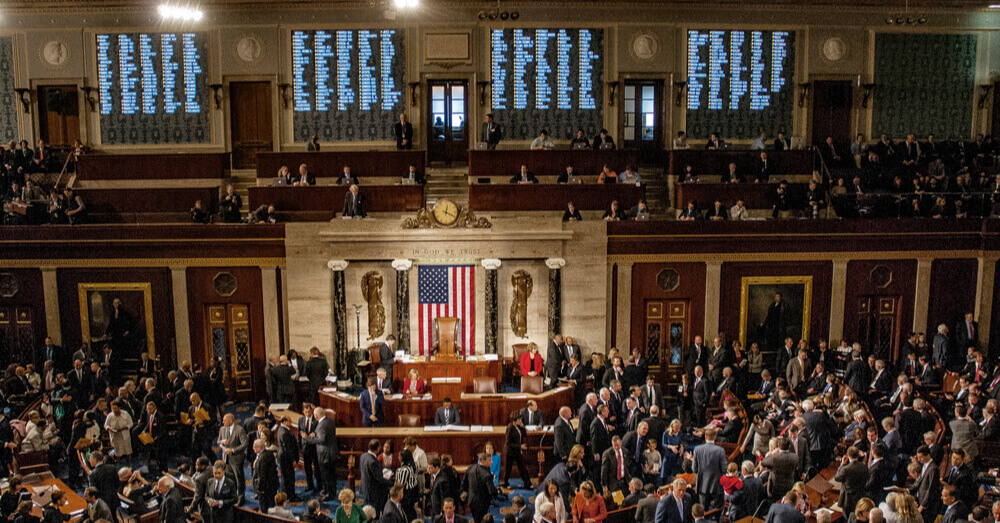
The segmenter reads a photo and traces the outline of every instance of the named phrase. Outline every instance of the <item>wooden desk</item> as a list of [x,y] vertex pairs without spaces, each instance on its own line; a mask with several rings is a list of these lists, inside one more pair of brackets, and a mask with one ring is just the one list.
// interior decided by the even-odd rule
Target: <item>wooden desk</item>
[[535,184],[529,185],[507,184],[473,184],[469,186],[469,206],[476,211],[565,211],[568,202],[572,201],[578,210],[607,210],[612,200],[618,200],[620,208],[627,210],[636,205],[640,199],[645,198],[646,187],[632,184]]
[[405,363],[397,362],[393,368],[393,391],[402,391],[405,379],[411,369],[416,369],[421,377],[429,386],[432,378],[449,377],[461,377],[466,392],[472,392],[473,379],[477,377],[490,377],[500,382],[500,361],[486,361],[478,357],[465,360],[439,360],[435,358],[428,361],[418,359],[414,361]]
[[471,178],[494,176],[513,176],[520,171],[520,165],[526,165],[529,171],[536,175],[557,175],[564,171],[567,166],[573,166],[575,173],[582,176],[596,176],[606,163],[614,172],[620,172],[630,165],[637,166],[637,154],[635,150],[563,150],[470,150],[469,155],[469,174]]
[[192,187],[190,188],[109,188],[101,189],[91,188],[74,190],[75,194],[81,197],[87,207],[88,221],[100,223],[130,223],[171,222],[190,223],[190,211],[196,200],[202,200],[203,208],[215,213],[219,196],[219,189],[215,187]]
[[286,165],[293,174],[298,172],[298,166],[305,163],[312,174],[318,177],[339,177],[342,173],[345,165],[350,167],[352,174],[358,176],[364,184],[366,177],[391,177],[400,178],[407,172],[410,165],[414,165],[418,172],[425,173],[425,150],[381,150],[379,151],[325,151],[315,152],[301,151],[257,153],[257,178],[276,178],[279,168]]
[[[747,172],[753,169],[760,157],[760,151],[744,150],[730,150],[716,151],[700,149],[690,149],[688,150],[673,150],[667,156],[666,174],[683,176],[686,165],[691,165],[694,173],[700,177],[716,175],[720,176],[727,172],[729,163],[736,163],[738,172]],[[781,151],[767,150],[769,169],[772,177],[784,175],[812,174],[815,152],[811,150],[799,150]]]
[[[69,514],[86,509],[86,501],[62,481],[54,476],[49,472],[40,474],[25,476],[24,486],[29,489],[36,487],[49,486],[53,486],[64,493],[61,511],[65,514]],[[32,514],[40,518],[42,515],[42,508],[38,506],[33,506],[32,510]],[[80,519],[76,517],[72,521]]]
[[[727,210],[735,204],[738,199],[743,199],[746,209],[771,209],[776,201],[778,183],[759,184],[755,183],[741,183],[737,184],[721,183],[677,183],[675,187],[675,209],[684,209],[689,201],[696,201],[699,209],[703,213],[711,209],[716,199],[721,200],[723,207]],[[788,193],[794,206],[799,205],[804,205],[806,191],[808,186],[804,184],[789,184]]]
[[84,154],[79,159],[77,169],[77,180],[88,180],[187,179],[222,179],[226,168],[230,166],[229,153],[193,153],[191,154]]
[[[281,221],[328,221],[336,215],[340,215],[343,209],[345,195],[349,189],[345,186],[249,186],[249,208],[252,212],[261,205],[271,203],[275,205],[277,215]],[[394,212],[415,211],[424,206],[423,185],[362,185],[360,189],[366,200],[367,212]]]
[[[519,394],[521,393],[488,395],[466,394],[451,398],[454,405],[459,409],[462,423],[469,425],[505,425],[511,412],[518,411],[526,406],[529,399],[533,399],[537,402],[546,422],[551,424],[558,416],[558,409],[565,405],[572,405],[574,390],[568,387],[561,387],[537,395]],[[387,398],[384,409],[387,428],[396,426],[398,414],[415,414],[419,416],[423,424],[432,424],[437,410],[441,405],[440,399],[421,399],[408,398],[396,399]],[[357,397],[320,390],[319,395],[319,403],[320,407],[335,410],[338,427],[362,427],[360,408]]]

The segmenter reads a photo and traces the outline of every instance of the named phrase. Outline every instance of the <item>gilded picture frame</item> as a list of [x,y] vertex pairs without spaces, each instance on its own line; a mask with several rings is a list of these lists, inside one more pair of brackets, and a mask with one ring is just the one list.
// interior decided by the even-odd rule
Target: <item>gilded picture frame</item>
[[[121,299],[126,311],[132,315],[135,322],[143,328],[145,335],[132,337],[136,343],[144,342],[146,351],[151,359],[155,359],[154,329],[151,286],[147,281],[138,283],[78,283],[78,290],[82,340],[94,349],[93,340],[99,339],[106,335],[106,325],[100,320],[110,308],[115,298]],[[96,310],[99,305],[105,310]],[[141,310],[136,310],[141,303]]]
[[[741,282],[740,320],[739,340],[745,351],[749,349],[751,343],[758,342],[762,352],[776,351],[780,347],[785,337],[791,337],[796,343],[801,339],[809,340],[813,276],[764,276],[762,277],[742,277]],[[782,296],[780,306],[775,306],[775,296],[779,292]],[[781,339],[776,346],[774,341]]]

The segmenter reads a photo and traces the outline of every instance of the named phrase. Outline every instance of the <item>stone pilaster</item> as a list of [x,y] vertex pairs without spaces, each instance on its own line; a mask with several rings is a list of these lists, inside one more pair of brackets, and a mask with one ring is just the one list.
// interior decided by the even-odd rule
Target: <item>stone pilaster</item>
[[334,366],[339,380],[352,379],[353,369],[348,369],[348,360],[347,320],[345,270],[349,264],[346,260],[330,260],[326,266],[333,271],[333,326],[334,335],[333,344]]
[[912,332],[923,332],[927,330],[927,338],[931,340],[936,333],[936,325],[928,331],[929,296],[931,277],[931,270],[933,259],[927,258],[922,258],[917,261],[916,283],[915,287],[914,310]]
[[994,297],[994,283],[997,260],[993,258],[979,258],[977,274],[977,290],[975,308],[975,318],[979,325],[978,334],[980,347],[989,347],[990,329],[992,318],[992,308]]
[[561,269],[565,264],[565,259],[561,258],[549,258],[545,260],[546,265],[549,269],[548,288],[548,337],[551,338],[556,334],[561,332]]
[[[173,305],[175,320],[175,334],[176,362],[191,361],[192,357],[191,338],[190,333],[188,296],[185,267],[171,267],[172,290]],[[170,364],[170,362],[161,361],[161,365]]]
[[720,303],[721,289],[721,261],[706,261],[705,302],[705,310],[703,332],[702,331],[703,339],[712,339],[718,334],[719,326]]
[[616,313],[615,311],[616,324],[614,345],[624,354],[631,354],[631,318],[632,274],[633,262],[618,262],[617,276]]
[[396,277],[396,299],[395,310],[397,350],[401,350],[407,353],[410,351],[410,311],[409,270],[412,266],[412,261],[408,259],[397,259],[392,262],[393,268],[397,270]]
[[843,336],[843,330],[845,319],[846,285],[847,275],[847,260],[834,260],[832,272],[832,285],[830,311],[830,327],[828,341],[830,347],[836,347]]
[[262,285],[262,300],[265,305],[263,309],[263,322],[266,354],[268,358],[279,355],[281,346],[279,320],[279,315],[281,314],[277,291],[277,267],[261,267]]
[[500,259],[488,258],[481,261],[482,266],[486,270],[485,291],[485,354],[498,354],[499,313],[498,302],[498,270],[502,263]]
[[53,342],[58,345],[62,344],[58,292],[57,273],[55,268],[42,268],[44,308],[47,328],[47,335],[52,338]]

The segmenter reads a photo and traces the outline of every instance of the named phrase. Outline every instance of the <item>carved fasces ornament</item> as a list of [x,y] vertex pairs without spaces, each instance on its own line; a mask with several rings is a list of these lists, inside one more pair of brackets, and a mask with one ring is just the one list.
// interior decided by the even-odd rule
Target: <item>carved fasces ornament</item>
[[522,338],[527,337],[527,300],[530,296],[532,291],[533,283],[531,276],[524,270],[519,270],[512,275],[511,280],[513,292],[510,314],[511,328],[515,335]]
[[385,311],[382,302],[382,291],[383,279],[380,273],[376,271],[371,271],[362,276],[361,285],[362,294],[368,306],[368,338],[371,339],[379,338],[384,333],[385,323]]

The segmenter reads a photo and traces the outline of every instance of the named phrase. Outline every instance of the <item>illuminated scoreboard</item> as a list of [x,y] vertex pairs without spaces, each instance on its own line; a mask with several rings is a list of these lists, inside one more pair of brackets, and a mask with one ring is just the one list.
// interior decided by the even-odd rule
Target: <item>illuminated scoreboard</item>
[[536,137],[541,129],[547,129],[553,139],[571,139],[579,128],[583,128],[589,138],[597,134],[602,126],[603,29],[500,29],[491,31],[491,107],[507,138],[524,139]]
[[121,33],[123,34],[96,34],[96,59],[102,144],[199,143],[210,142],[206,37],[199,33]]
[[794,31],[689,30],[688,35],[687,60],[688,64],[687,131],[692,138],[708,138],[712,132],[721,132],[723,139],[757,137],[762,129],[773,138],[779,130],[791,131],[794,96]]
[[295,141],[307,141],[314,133],[322,141],[351,141],[384,140],[392,138],[392,127],[406,107],[403,95],[405,85],[404,34],[402,30],[329,30],[291,31],[291,51],[293,111],[293,125]]

